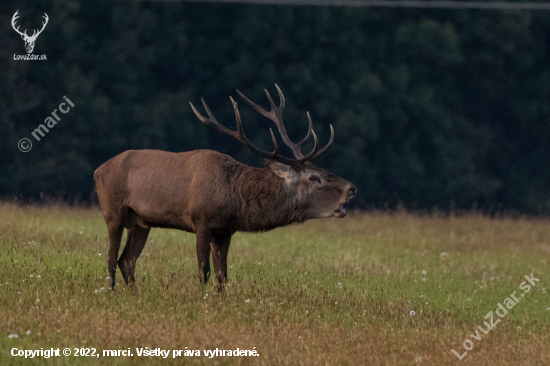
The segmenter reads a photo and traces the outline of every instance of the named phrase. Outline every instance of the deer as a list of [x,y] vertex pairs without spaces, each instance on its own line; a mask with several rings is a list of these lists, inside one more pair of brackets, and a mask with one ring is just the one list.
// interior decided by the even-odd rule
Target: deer
[[[327,151],[334,141],[334,128],[330,126],[331,135],[328,143],[320,150],[308,111],[309,126],[307,134],[299,143],[292,142],[288,136],[282,118],[286,98],[276,84],[281,103],[277,107],[266,89],[265,91],[271,110],[266,110],[253,102],[237,90],[240,97],[259,113],[274,122],[285,145],[289,147],[295,157],[285,157],[280,153],[273,131],[270,127],[273,151],[265,151],[253,145],[245,135],[237,103],[230,96],[236,119],[236,131],[219,124],[202,97],[201,100],[208,117],[204,117],[190,101],[190,106],[200,121],[238,140],[256,155],[264,158],[267,167],[261,168],[245,165],[222,153],[206,149],[175,153],[157,150],[128,150],[108,160],[94,172],[95,187],[109,236],[108,267],[113,292],[115,287],[115,273],[118,264],[126,285],[134,285],[136,262],[144,247],[152,227],[177,229],[196,234],[196,250],[200,283],[206,285],[210,276],[210,254],[219,288],[227,281],[227,259],[232,235],[237,232],[263,232],[288,225],[301,223],[309,219],[335,217],[342,218],[347,215],[344,206],[357,192],[355,185],[329,172],[314,166],[311,162]],[[314,147],[305,156],[301,153],[301,146],[312,138]],[[121,255],[117,260],[124,227],[127,229],[127,239]]]
[[25,48],[27,53],[32,53],[34,48],[37,37],[40,35],[45,28],[49,20],[48,16],[45,12],[43,17],[45,21],[42,24],[42,29],[38,30],[34,29],[32,36],[27,35],[27,29],[23,32],[19,31],[19,25],[16,29],[16,20],[19,16],[17,10],[14,14],[11,21],[12,28],[19,34],[20,34],[25,43]]

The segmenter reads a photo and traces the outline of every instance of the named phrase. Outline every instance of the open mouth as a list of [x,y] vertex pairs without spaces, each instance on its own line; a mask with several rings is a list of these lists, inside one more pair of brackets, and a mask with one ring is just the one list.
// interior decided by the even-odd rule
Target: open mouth
[[347,215],[347,213],[343,205],[343,203],[340,203],[337,208],[333,211],[333,215],[339,218],[342,218]]

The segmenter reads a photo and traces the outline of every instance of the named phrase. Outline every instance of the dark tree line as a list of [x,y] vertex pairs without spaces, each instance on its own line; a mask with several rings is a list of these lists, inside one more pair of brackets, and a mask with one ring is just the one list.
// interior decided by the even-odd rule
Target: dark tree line
[[[228,97],[238,89],[255,101],[267,106],[263,87],[276,96],[275,82],[281,87],[288,101],[284,116],[289,134],[298,140],[307,130],[306,111],[310,111],[321,143],[328,141],[330,123],[337,133],[334,145],[317,164],[357,184],[359,201],[365,208],[401,205],[413,208],[465,208],[508,209],[532,213],[550,213],[550,54],[550,12],[477,10],[397,9],[274,6],[156,2],[7,1],[0,4],[0,196],[31,199],[39,196],[90,199],[93,189],[92,172],[106,160],[127,149],[158,149],[176,151],[209,148],[227,153],[244,163],[259,165],[264,163],[232,139],[199,122],[187,103],[204,97],[220,122],[234,129],[234,115]],[[22,38],[10,27],[11,16],[19,9],[21,28],[38,28],[44,11],[50,16],[49,24],[37,40],[34,54],[47,54],[47,61],[15,61],[13,54],[25,54]],[[269,122],[239,102],[246,132],[254,143],[270,148]],[[76,104],[39,142],[30,135],[61,102],[64,95]],[[31,152],[19,152],[18,141],[25,137],[34,142]]]

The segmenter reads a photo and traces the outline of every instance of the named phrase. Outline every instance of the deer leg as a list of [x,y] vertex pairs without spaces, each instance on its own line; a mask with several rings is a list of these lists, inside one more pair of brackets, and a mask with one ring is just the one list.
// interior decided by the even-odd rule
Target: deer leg
[[135,284],[135,279],[134,275],[135,271],[135,266],[137,259],[140,255],[146,243],[150,231],[149,227],[145,228],[135,224],[133,227],[127,230],[128,234],[126,243],[123,251],[118,261],[118,264],[127,285]]
[[231,236],[227,237],[221,238],[214,238],[211,244],[211,253],[214,266],[215,275],[219,285],[219,290],[221,290],[223,285],[227,280],[227,257],[231,239]]
[[196,245],[197,255],[199,270],[199,277],[201,284],[207,284],[210,274],[210,244],[213,238],[210,232],[204,231],[198,231],[197,234]]
[[115,276],[117,263],[117,259],[124,227],[120,222],[112,222],[108,223],[108,229],[110,245],[109,250],[108,268],[111,281],[111,290],[115,291],[114,290],[115,282]]

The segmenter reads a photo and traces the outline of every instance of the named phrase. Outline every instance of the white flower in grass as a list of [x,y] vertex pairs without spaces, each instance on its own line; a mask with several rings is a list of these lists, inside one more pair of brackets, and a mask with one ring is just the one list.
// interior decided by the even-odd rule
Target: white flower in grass
[[27,330],[26,333],[28,335],[32,334],[31,333],[31,330]]
[[423,274],[427,274],[427,271],[423,270],[422,273]]
[[250,299],[246,299],[245,301],[246,303],[250,303]]
[[413,310],[411,310],[410,313],[411,316],[415,316],[416,314],[417,313]]
[[517,330],[521,330],[522,329],[520,325],[519,327],[518,325]]
[[15,338],[19,338],[19,335],[17,334],[12,334],[8,335],[8,338],[12,339]]

